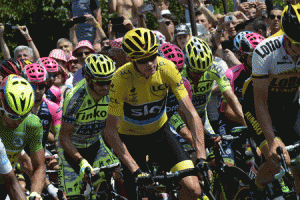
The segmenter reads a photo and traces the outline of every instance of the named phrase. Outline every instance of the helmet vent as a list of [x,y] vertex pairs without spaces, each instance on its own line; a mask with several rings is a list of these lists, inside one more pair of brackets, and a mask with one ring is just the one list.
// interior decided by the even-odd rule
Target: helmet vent
[[141,37],[142,35],[141,36],[141,31],[139,30],[134,31]]
[[[128,39],[127,38],[126,42],[129,46],[131,48],[135,51],[140,51],[140,49]],[[138,39],[137,37],[133,36],[132,39],[134,39],[137,43],[141,44],[141,43]]]

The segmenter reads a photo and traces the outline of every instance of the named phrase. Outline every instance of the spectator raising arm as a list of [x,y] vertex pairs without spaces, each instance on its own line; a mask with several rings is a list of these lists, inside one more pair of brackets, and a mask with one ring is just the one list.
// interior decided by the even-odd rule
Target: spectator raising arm
[[19,29],[21,33],[25,38],[28,43],[28,45],[33,51],[33,56],[34,62],[38,61],[40,57],[40,56],[39,52],[34,43],[32,39],[29,34],[28,28],[25,26],[18,26]]
[[4,39],[4,35],[3,37],[4,32],[5,28],[4,30],[4,25],[0,23],[0,40],[1,50],[3,54],[5,60],[11,58],[11,56],[7,45]]

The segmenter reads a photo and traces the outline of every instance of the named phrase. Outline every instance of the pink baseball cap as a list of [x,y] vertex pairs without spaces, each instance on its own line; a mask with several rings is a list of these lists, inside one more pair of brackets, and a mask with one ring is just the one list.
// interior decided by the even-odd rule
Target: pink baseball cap
[[123,37],[119,38],[118,38],[111,41],[110,42],[111,47],[119,49],[122,49],[122,45]]
[[95,52],[95,51],[91,43],[87,40],[83,40],[79,42],[76,46],[72,53],[73,56],[78,57],[77,54],[78,49],[82,47],[86,47],[90,49],[94,54]]
[[48,57],[55,59],[61,60],[65,62],[67,62],[67,59],[66,55],[64,51],[60,49],[53,49],[50,53]]
[[72,51],[67,58],[67,63],[74,60],[78,60],[78,58],[72,55]]

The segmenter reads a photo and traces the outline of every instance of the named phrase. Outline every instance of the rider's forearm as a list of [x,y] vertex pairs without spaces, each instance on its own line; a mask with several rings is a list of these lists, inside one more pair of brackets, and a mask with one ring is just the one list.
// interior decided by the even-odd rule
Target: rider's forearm
[[28,35],[29,36],[25,36],[26,41],[27,39],[28,45],[33,51],[33,54],[34,62],[38,61],[40,57],[40,56],[39,52],[34,43],[31,37]]
[[70,136],[66,134],[61,134],[60,132],[59,140],[60,144],[66,153],[71,157],[79,164],[80,162],[83,158],[79,152],[78,151],[78,150],[73,143]]
[[6,59],[10,59],[11,57],[8,47],[4,39],[3,35],[0,35],[0,40],[1,50],[3,54],[5,60]]
[[114,152],[118,157],[127,167],[132,173],[136,171],[139,167],[138,165],[132,157],[129,152],[126,146],[121,140],[116,129],[114,132],[111,128],[105,128],[104,133],[104,139],[113,150]]
[[225,98],[227,102],[232,109],[235,114],[239,120],[239,121],[243,126],[247,126],[246,121],[245,121],[243,112],[242,107],[240,103],[237,98],[232,91],[232,89],[229,94],[229,90],[223,93],[223,95]]
[[33,176],[31,178],[31,192],[38,192],[36,193],[41,194],[44,187],[44,182],[45,184],[46,178],[45,166],[44,162],[40,162],[38,166],[35,169],[34,167]]
[[5,182],[6,188],[6,190],[11,200],[27,199],[26,198],[25,194],[19,183],[13,170],[7,174],[2,175],[3,178]]
[[69,29],[70,33],[70,40],[72,43],[75,48],[78,43],[78,40],[76,34],[75,27],[73,27]]

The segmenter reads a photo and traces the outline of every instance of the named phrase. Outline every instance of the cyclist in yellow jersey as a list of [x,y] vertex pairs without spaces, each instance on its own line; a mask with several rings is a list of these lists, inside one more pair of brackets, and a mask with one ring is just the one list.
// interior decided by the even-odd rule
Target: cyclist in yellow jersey
[[[179,109],[183,111],[185,118],[192,133],[199,165],[205,163],[206,154],[205,153],[204,136],[202,122],[191,102],[187,92],[183,84],[182,78],[179,72],[171,61],[158,56],[158,45],[156,37],[150,30],[142,28],[137,28],[126,33],[123,40],[123,49],[131,60],[131,62],[127,63],[117,70],[113,77],[110,93],[110,100],[108,108],[108,115],[104,132],[104,138],[113,149],[125,166],[123,171],[126,191],[130,199],[136,199],[134,179],[142,185],[152,184],[151,174],[145,172],[145,167],[146,154],[158,162],[158,164],[166,170],[177,171],[194,167],[193,163],[183,148],[174,137],[167,122],[166,107],[166,100],[169,90],[172,90],[179,102]],[[188,176],[183,178],[179,181],[180,189],[178,195],[179,199],[196,199],[201,195],[201,190],[197,176]]]
[[[299,10],[300,4],[286,6],[283,12],[281,20],[281,28],[284,33],[283,35],[267,39],[260,43],[255,49],[253,53],[252,63],[252,72],[255,110],[257,119],[265,138],[259,143],[261,151],[266,159],[266,161],[259,169],[256,180],[256,184],[261,190],[268,183],[274,179],[275,174],[279,172],[280,168],[280,156],[276,153],[277,146],[282,146],[288,165],[290,161],[289,155],[284,146],[289,145],[299,140],[300,131],[299,129],[300,123],[298,114],[299,108],[298,100],[299,96],[300,76],[299,77],[300,67],[300,16]],[[300,167],[291,167],[297,187],[298,196],[300,192]]]

